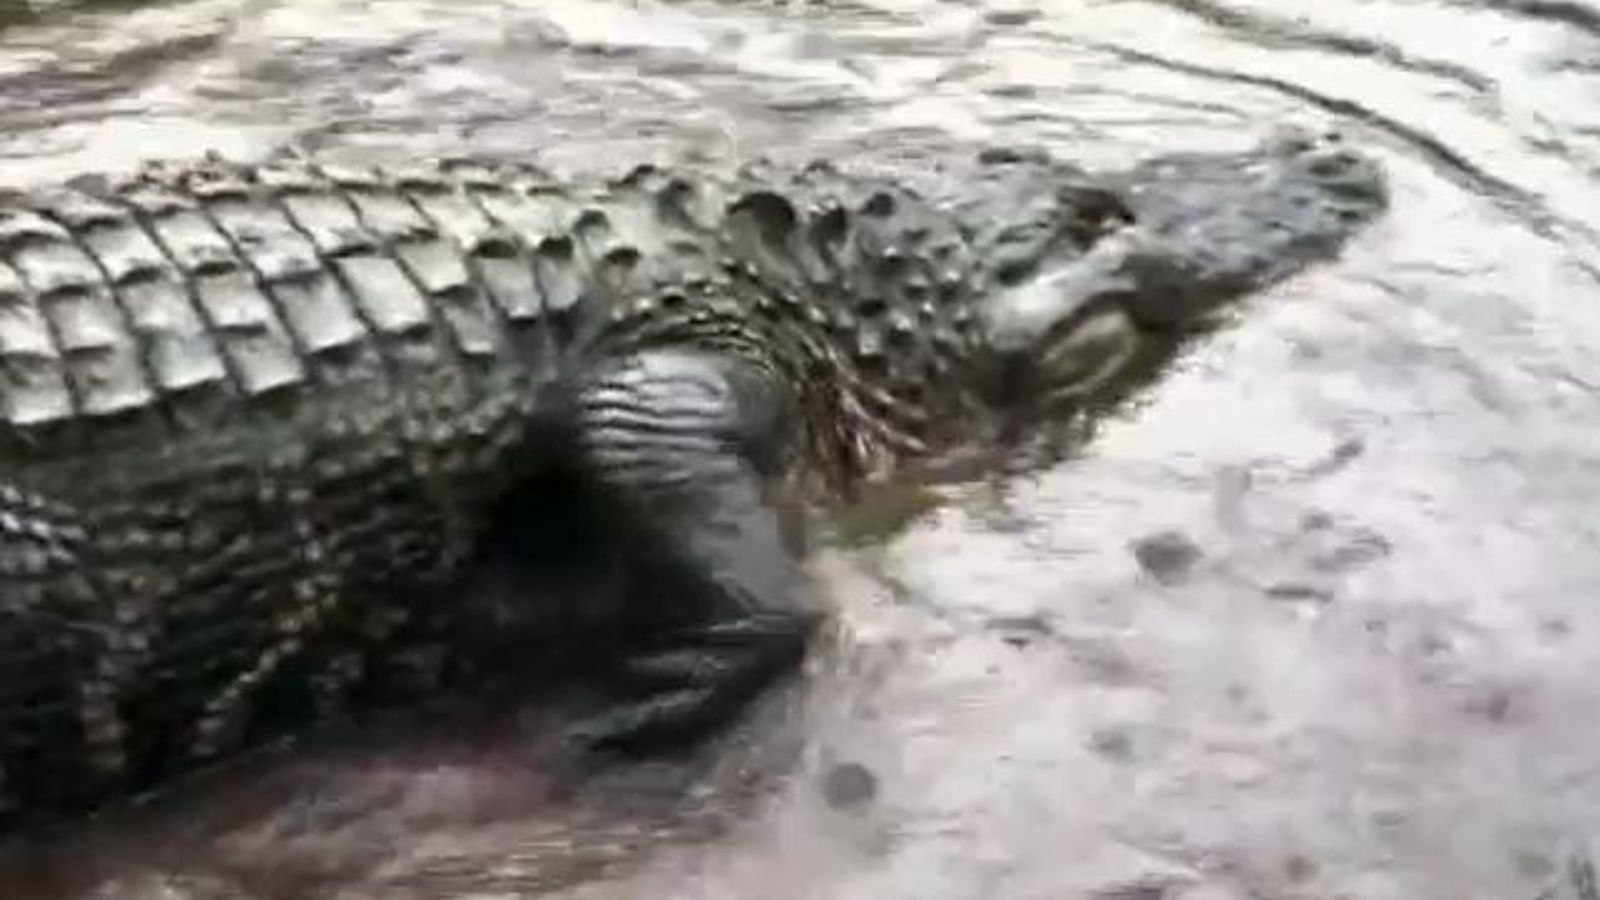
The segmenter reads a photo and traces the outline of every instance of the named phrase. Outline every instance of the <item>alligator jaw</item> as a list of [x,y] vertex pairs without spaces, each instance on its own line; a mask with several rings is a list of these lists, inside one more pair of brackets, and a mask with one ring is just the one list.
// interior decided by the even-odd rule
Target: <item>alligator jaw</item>
[[1385,180],[1376,162],[1347,148],[1336,134],[1316,136],[1299,129],[1283,129],[1251,150],[1237,154],[1193,154],[1159,157],[1107,178],[1132,215],[1132,222],[1096,241],[1085,254],[1045,268],[982,305],[984,324],[996,365],[995,400],[1004,406],[1052,405],[1090,395],[1134,367],[1151,349],[1210,326],[1223,306],[1332,256],[1388,206]]

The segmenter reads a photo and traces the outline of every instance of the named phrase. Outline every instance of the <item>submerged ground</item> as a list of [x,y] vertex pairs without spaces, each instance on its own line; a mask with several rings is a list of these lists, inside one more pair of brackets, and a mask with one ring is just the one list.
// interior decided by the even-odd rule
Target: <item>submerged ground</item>
[[818,589],[839,611],[838,634],[798,684],[700,766],[665,765],[555,798],[509,729],[448,729],[298,752],[161,808],[114,819],[96,834],[0,859],[0,898],[685,897],[1055,900],[1059,898],[1593,898],[1600,825],[1600,606],[1600,192],[1600,8],[1585,0],[1243,0],[782,3],[655,3],[588,0],[193,0],[142,5],[0,3],[0,140],[0,183],[19,183],[212,147],[245,157],[291,141],[325,153],[393,153],[466,147],[537,152],[571,167],[684,150],[721,158],[838,152],[905,161],[975,139],[1041,143],[1093,166],[1172,148],[1238,147],[1278,120],[1340,126],[1381,154],[1395,181],[1394,212],[1342,259],[1252,301],[1233,328],[1200,345],[1074,457],[1032,477],[952,487],[933,505],[884,497],[882,504],[923,510],[901,529],[818,555]]

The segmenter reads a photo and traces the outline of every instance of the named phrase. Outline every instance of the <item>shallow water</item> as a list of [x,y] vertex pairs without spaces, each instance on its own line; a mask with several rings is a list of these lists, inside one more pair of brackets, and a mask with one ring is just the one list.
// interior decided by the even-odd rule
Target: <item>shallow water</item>
[[190,0],[157,4],[53,4],[34,22],[0,31],[0,182],[20,183],[212,148],[247,158],[284,143],[365,156],[454,148],[536,152],[569,167],[685,151],[722,158],[837,153],[905,161],[966,141],[1037,142],[1094,167],[1172,148],[1240,147],[1278,120],[1340,126],[1381,155],[1394,180],[1394,211],[1338,260],[1251,300],[1232,327],[1196,346],[1075,456],[1033,476],[959,487],[885,541],[818,555],[818,589],[839,611],[839,638],[815,657],[812,673],[699,768],[646,773],[553,802],[501,737],[394,758],[304,751],[291,768],[109,827],[91,843],[0,864],[0,897],[502,897],[542,891],[567,897],[992,898],[1596,898],[1590,855],[1600,841],[1600,742],[1594,735],[1600,655],[1600,442],[1600,6],[1589,0],[1244,0],[777,3],[630,3],[593,0]]

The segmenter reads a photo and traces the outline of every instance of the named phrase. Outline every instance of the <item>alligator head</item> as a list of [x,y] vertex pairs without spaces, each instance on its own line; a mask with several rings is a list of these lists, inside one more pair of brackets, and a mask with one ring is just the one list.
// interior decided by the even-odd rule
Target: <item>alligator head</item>
[[1120,383],[1126,374],[1149,369],[1141,361],[1168,354],[1182,335],[1211,326],[1224,305],[1335,254],[1347,239],[1387,208],[1387,188],[1378,164],[1345,146],[1339,136],[1285,128],[1244,153],[1164,155],[1115,174],[1093,176],[1040,156],[992,154],[979,158],[977,178],[986,225],[978,243],[994,291],[980,308],[992,362],[984,379],[990,399],[1001,409],[1082,403]]

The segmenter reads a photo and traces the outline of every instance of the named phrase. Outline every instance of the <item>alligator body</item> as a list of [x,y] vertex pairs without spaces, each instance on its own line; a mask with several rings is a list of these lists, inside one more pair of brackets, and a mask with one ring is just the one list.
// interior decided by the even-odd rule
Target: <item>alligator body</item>
[[553,470],[584,479],[615,512],[616,542],[647,572],[624,606],[596,614],[629,622],[615,655],[630,691],[584,732],[595,746],[636,747],[710,727],[801,657],[812,617],[796,599],[796,562],[768,496],[801,473],[831,490],[1089,401],[1223,303],[1332,254],[1387,202],[1378,167],[1332,139],[1287,131],[1238,154],[1170,156],[1100,176],[1034,153],[990,151],[961,162],[925,190],[824,165],[725,174],[644,165],[614,179],[561,180],[529,165],[470,159],[425,162],[413,168],[342,169],[288,156],[249,166],[210,159],[9,194],[0,213],[0,794],[15,811],[74,809],[156,783],[358,696],[412,631],[449,635],[453,594],[492,527],[508,536],[575,512],[517,487]]

